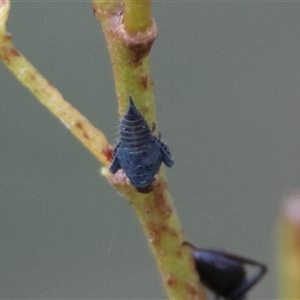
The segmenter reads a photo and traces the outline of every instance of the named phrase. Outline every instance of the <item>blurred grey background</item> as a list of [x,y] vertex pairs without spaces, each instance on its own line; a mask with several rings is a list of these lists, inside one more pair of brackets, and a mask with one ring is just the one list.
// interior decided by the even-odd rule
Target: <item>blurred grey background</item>
[[[220,247],[266,263],[270,266],[268,276],[249,294],[252,299],[273,299],[277,297],[276,284],[276,245],[275,224],[284,196],[300,189],[300,29],[300,3],[234,2],[194,1],[166,2],[158,1],[153,3],[153,13],[160,32],[151,52],[159,128],[172,151],[175,161],[174,167],[167,170],[169,185],[188,240],[196,245]],[[153,260],[138,222],[129,204],[99,174],[100,164],[1,64],[0,69],[0,134],[1,138],[0,201],[0,299],[7,299],[164,299],[165,295]],[[8,27],[15,45],[62,94],[96,126],[104,131],[111,143],[116,143],[118,122],[116,97],[110,61],[100,25],[93,15],[91,2],[34,1],[13,2]]]

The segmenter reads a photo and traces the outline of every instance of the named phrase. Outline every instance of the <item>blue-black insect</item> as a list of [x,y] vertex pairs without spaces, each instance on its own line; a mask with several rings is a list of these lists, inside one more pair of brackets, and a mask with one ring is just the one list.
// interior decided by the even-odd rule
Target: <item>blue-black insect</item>
[[158,138],[153,135],[143,117],[137,109],[131,97],[129,97],[129,108],[120,123],[120,139],[114,150],[114,157],[110,167],[111,173],[115,173],[122,168],[133,185],[138,189],[147,188],[154,179],[154,176],[158,173],[161,163],[163,162],[170,168],[174,163],[168,147]]
[[[204,285],[216,295],[216,299],[221,297],[227,300],[241,300],[245,299],[247,293],[264,275],[267,271],[266,265],[247,258],[242,257],[234,254],[212,249],[200,249],[185,241],[182,245],[189,245],[192,249],[196,267],[198,273],[201,281]],[[246,265],[257,267],[259,271],[250,278],[247,278]]]

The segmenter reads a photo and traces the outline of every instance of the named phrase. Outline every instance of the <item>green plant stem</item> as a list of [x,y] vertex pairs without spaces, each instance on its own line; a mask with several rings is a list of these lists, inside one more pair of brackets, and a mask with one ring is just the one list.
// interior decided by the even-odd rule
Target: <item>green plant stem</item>
[[124,23],[125,31],[126,31],[133,34],[146,31],[152,24],[151,1],[149,0],[132,0],[130,1],[125,1],[124,10]]
[[[141,9],[142,1],[127,1],[118,3],[111,1],[99,2],[95,0],[93,4],[95,15],[101,23],[108,47],[112,62],[119,105],[120,118],[128,108],[128,96],[131,95],[150,126],[156,122],[153,92],[153,82],[151,75],[148,55],[157,33],[156,26],[149,13],[150,9],[149,0],[143,3],[148,9]],[[122,193],[130,202],[141,224],[156,262],[169,299],[206,299],[199,283],[199,277],[195,270],[194,262],[189,248],[181,245],[185,240],[182,227],[172,202],[163,171],[157,175],[152,192],[145,194],[138,193],[128,182],[122,169],[113,176],[105,167],[101,174],[107,176],[112,185]],[[135,24],[140,20],[149,20],[141,24]],[[127,28],[130,28],[128,33]]]
[[104,134],[90,123],[84,116],[69,103],[63,99],[63,97],[59,91],[46,79],[42,76],[26,58],[13,46],[11,36],[6,31],[6,24],[8,19],[10,7],[10,1],[6,0],[0,0],[0,60],[15,76],[21,83],[31,91],[40,102],[64,124],[66,128],[70,130],[73,135],[97,158],[106,166],[110,165],[109,154],[106,154],[112,151],[110,146]]
[[[102,27],[107,43],[112,63],[117,95],[119,103],[119,112],[120,118],[124,114],[128,107],[128,96],[131,95],[140,111],[141,112],[151,128],[156,119],[155,112],[153,92],[153,82],[150,69],[150,64],[148,55],[157,33],[157,30],[154,22],[151,18],[151,26],[144,31],[140,31],[135,34],[129,33],[125,30],[123,19],[124,6],[133,5],[130,1],[124,3],[112,1],[98,1],[94,0],[93,5],[94,11],[96,16],[101,23]],[[131,8],[129,16],[131,16],[137,11]],[[139,18],[143,19],[143,15],[139,14]]]
[[[107,167],[104,167],[101,173],[106,176],[113,186],[129,199],[141,223],[161,274],[163,283],[170,299],[205,299],[205,295],[201,289],[191,253],[188,247],[183,247],[182,243],[185,239],[181,225],[173,205],[162,169],[157,176],[153,191],[147,194],[139,194],[128,181],[122,169],[114,175],[110,174]],[[144,115],[150,125],[155,122],[155,113],[152,89],[153,83],[150,72],[148,54],[156,35],[156,24],[152,21],[150,27],[134,36],[125,31],[122,21],[124,4],[114,1],[103,1],[99,2],[95,0],[94,5],[95,14],[101,21],[112,59],[119,103],[119,111],[121,116],[128,107],[128,95],[132,95],[139,109]],[[13,45],[10,37],[6,32],[6,27],[10,6],[10,0],[0,0],[0,59],[22,84],[28,88],[44,106],[48,108],[105,166],[110,165],[111,148],[102,132],[98,130],[83,116],[65,100],[55,87],[50,84],[25,58]],[[134,9],[129,11],[129,16],[143,11]],[[143,17],[139,16],[136,20]]]
[[171,196],[168,190],[167,184],[161,171],[157,176],[153,192],[146,194],[137,193],[135,189],[126,182],[126,177],[123,172],[118,172],[115,176],[108,175],[110,173],[104,169],[102,173],[107,174],[112,185],[122,193],[130,202],[141,224],[149,244],[151,250],[161,275],[162,281],[169,299],[206,299],[205,294],[200,286],[198,274],[196,272],[194,262],[189,247],[181,246],[185,239],[184,233],[177,214],[173,205]]

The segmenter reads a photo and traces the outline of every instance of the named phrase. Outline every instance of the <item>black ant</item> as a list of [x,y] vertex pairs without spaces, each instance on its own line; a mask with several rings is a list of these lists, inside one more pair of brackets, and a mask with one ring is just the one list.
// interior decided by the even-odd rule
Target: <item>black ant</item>
[[[198,273],[201,281],[204,285],[216,295],[216,299],[222,297],[226,300],[244,300],[248,291],[258,282],[259,282],[267,271],[266,265],[244,257],[214,249],[200,249],[187,242],[182,243],[188,246],[192,249],[196,267]],[[258,272],[248,279],[245,265],[253,266],[259,268]]]

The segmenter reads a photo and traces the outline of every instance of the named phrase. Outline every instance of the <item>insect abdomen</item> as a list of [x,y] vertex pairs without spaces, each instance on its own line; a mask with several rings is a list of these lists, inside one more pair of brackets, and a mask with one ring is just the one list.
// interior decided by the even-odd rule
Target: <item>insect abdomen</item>
[[153,143],[153,138],[150,130],[146,122],[140,113],[136,109],[136,108],[131,105],[128,111],[124,116],[121,122],[120,131],[120,139],[122,146],[128,149],[128,151],[132,151],[136,152],[142,151],[148,147],[149,145]]

